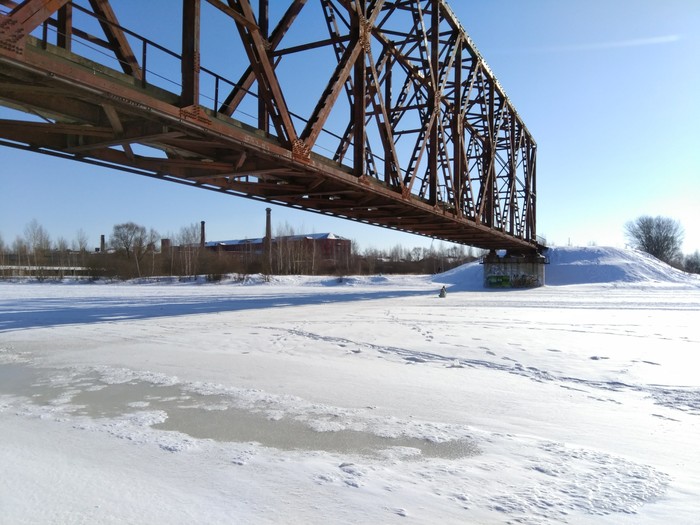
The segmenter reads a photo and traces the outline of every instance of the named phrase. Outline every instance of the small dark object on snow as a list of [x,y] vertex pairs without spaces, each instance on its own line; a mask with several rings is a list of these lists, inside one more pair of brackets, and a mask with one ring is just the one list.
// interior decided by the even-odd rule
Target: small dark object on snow
[[447,294],[447,291],[445,286],[443,286],[440,291],[439,296],[441,298],[445,298]]

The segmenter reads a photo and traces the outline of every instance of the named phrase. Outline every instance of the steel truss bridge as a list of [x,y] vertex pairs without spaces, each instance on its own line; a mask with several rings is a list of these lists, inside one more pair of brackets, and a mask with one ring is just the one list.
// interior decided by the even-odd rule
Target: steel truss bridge
[[[536,236],[536,144],[499,84],[445,0],[257,0],[149,0],[145,3],[128,0],[0,0],[0,104],[19,112],[5,110],[13,119],[0,119],[0,144],[157,178],[483,248],[532,253],[541,248]],[[141,13],[141,6],[158,15],[155,19]]]

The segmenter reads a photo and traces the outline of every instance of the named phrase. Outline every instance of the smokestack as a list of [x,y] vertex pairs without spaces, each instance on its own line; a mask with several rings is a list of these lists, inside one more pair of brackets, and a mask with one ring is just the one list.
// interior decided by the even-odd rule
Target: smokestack
[[266,226],[265,237],[263,241],[263,246],[264,254],[267,260],[265,263],[265,273],[270,275],[272,266],[272,246],[271,223],[271,209],[266,207]]
[[161,253],[165,254],[169,254],[171,249],[171,240],[166,238],[162,238],[164,239],[161,239]]
[[100,237],[100,253],[104,253],[105,251],[105,236],[103,233]]
[[200,242],[200,247],[204,249],[205,243],[205,221],[201,221],[201,225]]
[[265,240],[267,243],[271,243],[271,208],[266,208],[266,227]]

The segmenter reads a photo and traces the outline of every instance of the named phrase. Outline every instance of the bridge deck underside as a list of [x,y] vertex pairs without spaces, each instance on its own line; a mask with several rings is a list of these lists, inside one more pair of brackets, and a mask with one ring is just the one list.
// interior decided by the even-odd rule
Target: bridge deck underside
[[30,115],[41,115],[40,119],[0,120],[0,141],[3,145],[105,166],[193,186],[329,215],[487,249],[509,249],[517,251],[535,251],[536,243],[483,224],[442,202],[434,204],[411,193],[401,192],[372,177],[358,176],[349,168],[313,153],[301,155],[279,142],[275,137],[219,113],[196,106],[183,107],[180,96],[152,86],[144,86],[132,77],[102,67],[57,48],[45,47],[30,37],[22,55],[0,50],[0,103]]

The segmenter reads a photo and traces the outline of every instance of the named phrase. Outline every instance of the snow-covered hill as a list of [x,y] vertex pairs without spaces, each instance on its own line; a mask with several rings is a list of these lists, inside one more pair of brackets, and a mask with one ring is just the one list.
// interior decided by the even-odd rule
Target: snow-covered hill
[[[547,286],[559,286],[589,284],[600,284],[646,286],[700,287],[700,276],[686,273],[676,269],[643,252],[635,250],[606,247],[555,247],[547,250],[545,254],[549,262],[545,269],[545,281]],[[477,261],[459,267],[434,277],[434,282],[449,284],[452,291],[483,290],[483,266]]]
[[546,281],[549,286],[580,284],[613,283],[652,284],[677,284],[695,286],[700,286],[700,276],[686,273],[676,269],[648,254],[636,250],[605,247],[561,247],[548,250],[547,254],[550,264],[546,270]]

